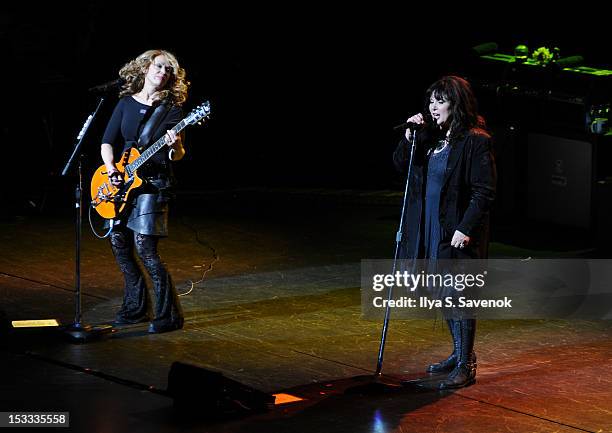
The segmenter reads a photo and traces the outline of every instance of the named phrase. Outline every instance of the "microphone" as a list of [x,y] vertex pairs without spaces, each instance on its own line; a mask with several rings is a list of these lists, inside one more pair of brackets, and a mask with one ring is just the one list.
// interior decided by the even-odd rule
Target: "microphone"
[[126,81],[122,78],[118,78],[118,79],[111,81],[92,87],[88,89],[89,92],[93,92],[102,93],[109,92],[117,89],[121,87],[125,82]]
[[393,127],[394,130],[405,129],[417,130],[422,128],[425,127],[425,123],[421,123],[421,124],[413,122],[404,122],[404,123],[397,125]]

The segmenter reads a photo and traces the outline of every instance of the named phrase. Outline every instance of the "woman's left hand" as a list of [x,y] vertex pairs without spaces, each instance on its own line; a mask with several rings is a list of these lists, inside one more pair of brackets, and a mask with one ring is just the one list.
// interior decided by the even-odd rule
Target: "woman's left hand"
[[167,130],[166,135],[165,133],[166,143],[169,147],[171,147],[176,143],[177,139],[177,135],[175,131],[171,130]]
[[468,245],[470,241],[470,237],[465,235],[459,231],[457,229],[454,234],[451,242],[451,246],[461,249]]

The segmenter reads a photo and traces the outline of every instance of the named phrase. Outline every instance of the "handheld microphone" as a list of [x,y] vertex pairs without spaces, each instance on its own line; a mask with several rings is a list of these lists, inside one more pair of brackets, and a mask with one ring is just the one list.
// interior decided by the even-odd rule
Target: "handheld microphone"
[[425,127],[425,123],[406,122],[402,123],[393,127],[394,130],[405,129],[417,130],[422,128]]
[[115,90],[121,87],[125,82],[126,81],[122,78],[118,78],[118,79],[104,83],[100,85],[95,86],[88,89],[89,92],[94,92],[103,93]]

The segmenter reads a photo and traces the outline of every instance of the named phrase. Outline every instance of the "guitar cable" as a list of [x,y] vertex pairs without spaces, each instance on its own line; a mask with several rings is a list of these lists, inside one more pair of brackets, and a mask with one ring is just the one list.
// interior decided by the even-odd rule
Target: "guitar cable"
[[[189,229],[194,232],[196,242],[201,245],[211,250],[213,258],[212,262],[208,266],[204,271],[200,279],[196,281],[188,280],[190,287],[187,292],[178,294],[178,296],[187,296],[192,292],[196,285],[204,281],[206,274],[213,270],[213,266],[220,258],[215,248],[207,242],[200,239],[197,229],[196,229],[185,222],[181,216],[180,223]],[[103,235],[98,234],[93,225],[92,218],[92,212],[93,206],[91,202],[88,211],[89,222],[92,233],[99,239],[104,239],[108,237],[112,231],[114,224],[114,219],[109,220],[110,225],[108,231]],[[199,267],[204,267],[206,263],[204,263]]]
[[[192,292],[196,285],[204,281],[205,277],[207,273],[213,270],[213,266],[220,258],[216,251],[214,247],[207,242],[200,239],[197,229],[191,226],[184,221],[183,217],[180,217],[180,223],[195,233],[195,239],[197,243],[211,250],[213,258],[212,262],[208,266],[204,271],[201,277],[198,281],[194,281],[190,280],[188,282],[191,286],[187,292],[183,293],[179,293],[178,296],[187,296]],[[204,262],[201,267],[204,267]]]
[[100,239],[104,239],[108,237],[110,234],[113,228],[114,224],[114,219],[110,219],[109,222],[109,228],[107,232],[103,235],[98,234],[93,226],[92,217],[92,213],[93,205],[91,202],[88,211],[88,216],[90,227],[92,231],[92,232],[96,237]]

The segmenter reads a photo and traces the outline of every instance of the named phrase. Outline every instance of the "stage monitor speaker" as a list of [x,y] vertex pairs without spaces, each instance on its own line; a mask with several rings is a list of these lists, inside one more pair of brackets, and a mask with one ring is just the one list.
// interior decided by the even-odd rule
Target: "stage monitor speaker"
[[527,197],[527,216],[536,220],[580,228],[591,229],[592,221],[592,199],[594,179],[593,154],[593,144],[589,142],[542,134],[530,133],[527,138]]
[[174,400],[174,408],[183,415],[194,417],[203,417],[216,418],[255,412],[265,412],[275,401],[275,397],[225,377],[222,373],[175,361],[170,368],[168,379],[168,392]]

